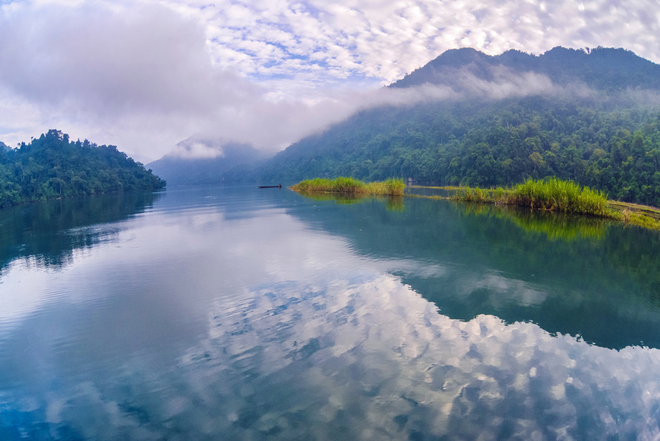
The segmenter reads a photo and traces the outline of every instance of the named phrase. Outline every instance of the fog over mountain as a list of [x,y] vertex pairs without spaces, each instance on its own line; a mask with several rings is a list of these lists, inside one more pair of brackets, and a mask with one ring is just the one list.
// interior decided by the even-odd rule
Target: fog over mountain
[[449,51],[387,89],[411,92],[419,88],[445,91],[446,98],[420,101],[413,105],[382,106],[364,110],[318,135],[305,138],[279,153],[265,165],[258,177],[263,181],[296,180],[318,177],[350,176],[369,181],[399,177],[419,184],[491,187],[513,185],[530,178],[556,177],[604,191],[610,199],[660,206],[660,76],[660,66],[622,49],[597,49],[586,51],[557,48],[540,56],[511,52],[492,57],[470,49]]
[[[395,81],[449,49],[472,47],[492,56],[513,49],[538,55],[556,46],[576,48],[603,46],[623,47],[654,61],[660,60],[659,23],[652,13],[658,5],[647,0],[624,5],[609,1],[578,3],[569,0],[493,2],[488,0],[449,1],[419,0],[404,3],[364,0],[258,2],[250,0],[199,2],[195,0],[104,0],[100,1],[36,0],[11,0],[0,3],[0,139],[12,147],[54,127],[77,138],[113,145],[138,158],[158,158],[175,149],[178,142],[193,137],[245,144],[273,153],[302,138],[321,131],[373,103],[406,99],[400,95],[383,97],[378,89]],[[447,89],[432,92],[443,97]]]
[[645,89],[660,89],[660,65],[642,58],[629,50],[599,47],[594,49],[575,50],[562,47],[556,47],[551,50],[537,56],[519,51],[511,50],[497,56],[491,56],[470,48],[450,50],[401,79],[393,83],[391,87],[404,88],[430,83],[451,85],[453,89],[469,90],[470,82],[465,79],[470,75],[485,81],[496,82],[506,77],[506,73],[533,74],[545,77],[555,85],[565,86],[571,84],[580,83],[590,88],[598,90]]
[[[499,100],[511,97],[521,97],[537,95],[572,95],[589,93],[585,85],[576,83],[569,87],[555,85],[547,76],[531,71],[519,71],[497,65],[474,69],[474,63],[463,65],[449,65],[449,75],[438,75],[429,80],[407,84],[408,76],[389,87],[339,96],[337,104],[328,107],[328,111],[338,123],[349,118],[357,112],[375,108],[394,107],[409,109],[417,105],[439,102],[454,103],[468,98],[473,99]],[[273,156],[276,151],[260,149],[249,143],[236,143],[210,135],[205,137],[198,136],[189,138],[181,142],[169,153],[158,160],[147,164],[156,174],[167,180],[170,185],[187,184],[205,184],[223,182],[251,182],[260,179],[262,167],[270,167],[264,160]],[[324,115],[327,119],[315,130],[309,128],[311,138],[303,137],[302,144],[322,134],[331,120],[329,115]],[[487,57],[482,53],[469,49],[459,51]],[[277,179],[287,181],[292,177],[281,175]],[[299,142],[290,147],[295,151]],[[280,154],[286,157],[288,149]],[[263,132],[268,133],[268,129],[264,127]],[[446,56],[448,52],[436,60]]]
[[254,175],[254,171],[264,160],[271,156],[246,144],[226,143],[220,141],[192,138],[179,143],[175,151],[147,165],[154,173],[167,181],[169,186],[193,184],[210,184],[240,181],[246,175]]
[[[253,166],[234,170],[217,159],[215,177],[216,182],[287,182],[319,176],[349,175],[369,180],[397,177],[412,178],[419,182],[455,184],[472,179],[474,184],[487,185],[512,183],[531,176],[560,175],[570,179],[586,179],[585,172],[578,176],[577,171],[565,172],[567,167],[590,167],[576,161],[588,158],[597,147],[599,157],[609,161],[615,134],[627,143],[632,142],[617,132],[624,129],[631,133],[652,122],[643,116],[620,115],[635,109],[646,112],[660,105],[660,66],[623,49],[603,48],[576,50],[558,47],[538,56],[511,50],[495,57],[469,48],[450,50],[388,87],[354,96],[356,113],[342,122],[293,144],[270,160]],[[482,170],[473,163],[464,162],[460,171],[449,172],[449,160],[461,157],[476,144],[482,145],[479,155],[504,163],[506,170],[497,167]],[[616,176],[617,184],[600,182],[600,178],[591,178],[590,184],[611,191],[638,185]],[[510,149],[523,141],[528,144],[516,153],[490,153],[484,148]],[[554,159],[564,154],[564,149],[577,142],[578,158]],[[499,132],[519,128],[521,140],[515,141]],[[181,169],[182,174],[188,174],[187,183],[195,182],[196,171],[185,172]],[[642,196],[632,194],[620,196],[639,200]],[[441,158],[436,151],[439,145],[445,149]],[[584,136],[587,129],[599,137]],[[178,161],[182,167],[190,167],[190,162]],[[476,136],[477,130],[494,132]],[[576,134],[581,141],[567,141]],[[647,201],[654,201],[655,196],[647,195]]]

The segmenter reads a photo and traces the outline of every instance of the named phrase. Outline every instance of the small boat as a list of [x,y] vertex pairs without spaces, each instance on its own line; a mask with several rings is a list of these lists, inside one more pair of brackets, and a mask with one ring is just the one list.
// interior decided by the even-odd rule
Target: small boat
[[261,186],[257,187],[260,189],[271,188],[279,188],[281,189],[282,187],[280,183],[279,185],[267,186]]

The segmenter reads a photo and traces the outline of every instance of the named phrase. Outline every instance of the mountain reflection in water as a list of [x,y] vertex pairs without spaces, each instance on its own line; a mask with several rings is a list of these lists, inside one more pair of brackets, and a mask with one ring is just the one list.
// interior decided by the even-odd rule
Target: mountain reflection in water
[[494,314],[507,322],[532,321],[551,333],[579,335],[588,342],[617,349],[632,345],[660,346],[660,264],[660,234],[656,231],[627,227],[596,219],[516,210],[504,210],[497,207],[460,204],[440,200],[406,199],[406,210],[400,213],[388,211],[385,204],[375,200],[339,209],[335,207],[301,213],[300,218],[322,230],[347,238],[355,251],[370,258],[391,261],[403,258],[411,258],[426,265],[443,267],[446,271],[434,276],[409,274],[407,269],[389,265],[387,271],[401,276],[403,281],[440,308],[441,312],[453,318],[469,320],[480,314]]
[[[498,216],[478,216],[443,201],[406,200],[404,209],[388,210],[386,201],[371,200],[349,205],[307,199],[287,191],[263,193],[241,187],[168,192],[139,218],[130,217],[105,227],[117,233],[94,245],[91,254],[76,254],[59,269],[8,264],[0,287],[33,280],[24,295],[37,300],[14,316],[0,316],[0,439],[164,439],[309,440],[546,439],[653,439],[659,436],[660,382],[660,350],[640,346],[660,320],[654,302],[653,275],[642,265],[615,265],[624,251],[642,253],[634,261],[650,260],[657,240],[640,230],[607,227],[602,237],[555,241]],[[597,320],[609,320],[612,327],[628,325],[621,338],[597,328]],[[592,345],[586,335],[597,336],[612,348]],[[566,333],[562,326],[577,328],[586,340]],[[18,293],[3,290],[4,301]],[[597,319],[581,317],[585,309]]]

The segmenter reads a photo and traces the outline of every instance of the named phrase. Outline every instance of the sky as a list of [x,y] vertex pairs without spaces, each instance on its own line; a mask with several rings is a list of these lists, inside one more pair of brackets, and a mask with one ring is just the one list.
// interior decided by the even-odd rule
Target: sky
[[[422,90],[405,97],[382,88],[452,48],[471,47],[494,56],[512,48],[537,55],[557,46],[575,48],[622,47],[656,63],[660,62],[660,1],[479,0],[343,0],[339,1],[251,0],[32,0],[0,0],[0,140],[13,147],[54,127],[76,139],[87,139],[98,144],[112,144],[145,163],[171,152],[179,152],[181,140],[214,140],[213,146],[228,142],[248,143],[264,151],[276,152],[305,136],[316,133],[368,106],[423,99],[429,95]],[[198,149],[202,157],[222,153],[211,149]]]

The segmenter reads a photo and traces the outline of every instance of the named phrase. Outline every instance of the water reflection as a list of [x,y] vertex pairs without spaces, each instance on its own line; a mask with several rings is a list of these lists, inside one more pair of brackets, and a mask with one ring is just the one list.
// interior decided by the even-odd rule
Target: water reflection
[[326,285],[302,285],[298,283],[257,288],[235,305],[218,304],[211,320],[209,339],[185,358],[189,364],[204,363],[219,367],[226,363],[250,386],[221,401],[227,402],[227,429],[244,436],[278,435],[300,439],[429,439],[448,434],[461,439],[482,437],[527,439],[569,437],[583,439],[604,438],[608,435],[644,438],[658,435],[658,412],[647,400],[657,403],[660,396],[654,370],[660,360],[660,351],[630,347],[621,352],[594,347],[568,336],[552,337],[535,325],[523,323],[506,325],[497,317],[481,315],[465,323],[437,313],[435,308],[395,277],[384,275],[358,280],[333,280]]
[[1,414],[6,428],[11,420],[19,430],[53,434],[53,439],[251,439],[355,439],[436,439],[446,435],[459,439],[603,439],[609,436],[630,439],[652,439],[658,435],[660,388],[655,371],[660,363],[660,351],[633,347],[618,351],[592,346],[569,336],[552,336],[536,325],[527,323],[506,324],[494,316],[481,315],[465,323],[437,313],[436,308],[393,276],[372,274],[347,278],[331,277],[308,285],[302,280],[255,286],[239,298],[216,300],[209,313],[207,335],[183,355],[174,369],[164,369],[142,363],[127,363],[114,377],[75,381],[51,392],[45,402],[31,396],[5,395],[3,408],[18,406]]
[[48,267],[60,267],[71,262],[74,250],[89,249],[95,245],[111,238],[117,231],[104,225],[100,230],[97,225],[112,223],[127,219],[148,209],[161,197],[162,193],[141,193],[123,193],[80,198],[71,198],[23,205],[0,211],[0,276],[9,264],[17,259],[29,259],[33,265]]
[[299,194],[314,201],[331,201],[337,204],[344,205],[349,205],[363,203],[369,201],[377,201],[386,203],[386,209],[390,211],[405,211],[405,201],[403,196],[377,196],[367,195],[351,194],[308,192],[300,192]]
[[[608,227],[601,239],[550,240],[545,234],[522,230],[504,216],[476,216],[443,201],[407,200],[402,210],[388,210],[386,201],[375,199],[347,205],[303,198],[288,191],[258,192],[253,189],[202,189],[169,193],[141,216],[122,220],[112,241],[98,242],[54,273],[43,266],[10,266],[1,279],[2,300],[12,306],[26,297],[40,300],[18,312],[0,314],[0,439],[192,439],[272,440],[398,439],[654,439],[660,435],[660,351],[639,346],[654,339],[660,322],[651,272],[658,240],[641,230]],[[639,253],[619,264],[625,253]]]
[[660,346],[660,247],[660,235],[654,231],[612,224],[594,219],[506,210],[486,205],[472,206],[439,200],[406,199],[404,212],[388,212],[383,205],[375,202],[346,207],[319,206],[317,210],[294,212],[297,217],[321,229],[348,239],[356,253],[383,261],[414,260],[447,269],[441,276],[420,276],[389,264],[388,271],[402,276],[405,283],[439,306],[441,311],[453,318],[469,320],[481,314],[493,314],[508,322],[533,321],[549,332],[583,336],[585,340],[605,347],[620,348],[630,345]]
[[524,209],[519,207],[502,206],[487,204],[481,204],[459,203],[457,207],[462,207],[467,215],[474,215],[507,219],[526,232],[542,234],[551,240],[558,240],[571,241],[579,239],[600,239],[604,238],[606,230],[609,226],[616,223],[612,220],[596,217],[555,212],[541,212],[537,210]]
[[352,194],[339,194],[335,193],[313,192],[300,192],[301,195],[312,200],[317,201],[332,201],[338,204],[350,204],[361,203],[366,201],[372,199],[371,197],[363,196]]

